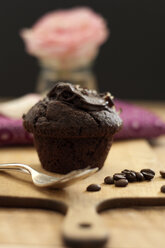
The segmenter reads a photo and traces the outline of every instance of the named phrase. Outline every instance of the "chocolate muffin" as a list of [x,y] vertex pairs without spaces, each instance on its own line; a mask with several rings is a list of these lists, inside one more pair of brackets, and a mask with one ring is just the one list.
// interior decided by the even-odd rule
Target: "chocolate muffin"
[[25,129],[29,132],[33,133],[35,145],[43,168],[50,171],[64,174],[76,169],[81,169],[89,166],[92,167],[102,167],[112,144],[114,134],[121,128],[122,122],[118,114],[115,109],[110,93],[104,93],[100,94],[93,90],[84,89],[77,85],[76,86],[69,83],[58,82],[54,87],[47,95],[47,97],[40,101],[30,109],[28,113],[23,116],[24,121],[23,122]]

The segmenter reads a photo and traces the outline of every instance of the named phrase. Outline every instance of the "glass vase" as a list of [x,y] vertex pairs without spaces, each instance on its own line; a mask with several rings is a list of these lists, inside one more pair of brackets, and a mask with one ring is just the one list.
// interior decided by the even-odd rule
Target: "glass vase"
[[39,75],[36,89],[37,93],[41,94],[46,93],[52,88],[54,84],[60,81],[67,82],[69,82],[73,84],[77,84],[83,87],[97,90],[98,88],[96,78],[93,72],[91,64],[85,65],[87,66],[72,68],[61,68],[55,65],[53,66],[48,63],[47,64],[43,63],[40,62],[40,67],[41,67]]

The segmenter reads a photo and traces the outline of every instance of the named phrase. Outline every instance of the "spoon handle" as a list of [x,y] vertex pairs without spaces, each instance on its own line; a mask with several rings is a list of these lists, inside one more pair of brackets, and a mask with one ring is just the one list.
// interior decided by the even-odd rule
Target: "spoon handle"
[[27,174],[31,174],[30,170],[31,168],[29,170],[29,166],[22,164],[11,163],[7,164],[0,164],[0,170],[12,170],[20,172]]

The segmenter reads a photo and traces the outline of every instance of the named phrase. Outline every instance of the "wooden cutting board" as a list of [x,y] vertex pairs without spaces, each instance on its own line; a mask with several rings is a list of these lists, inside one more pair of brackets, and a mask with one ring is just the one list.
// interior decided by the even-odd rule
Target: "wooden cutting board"
[[[33,185],[28,175],[19,174],[14,172],[6,173],[0,173],[0,203],[1,207],[11,207],[47,209],[60,212],[65,215],[63,225],[60,234],[65,243],[72,246],[77,247],[93,245],[93,247],[99,247],[107,242],[109,238],[109,232],[107,227],[98,214],[100,212],[106,209],[112,209],[133,208],[141,206],[165,206],[165,196],[160,191],[160,187],[165,182],[159,175],[159,171],[164,165],[158,160],[149,143],[144,140],[134,140],[130,141],[123,141],[114,143],[105,163],[104,168],[94,175],[63,190],[43,189],[38,188]],[[125,188],[117,188],[112,185],[104,185],[103,182],[105,176],[119,172],[125,168],[139,171],[143,168],[150,168],[156,171],[155,179],[151,182],[131,183]],[[16,162],[28,164],[39,171],[43,171],[40,166],[37,155],[34,149],[26,147],[26,148],[6,148],[0,150],[0,163],[12,162]],[[87,192],[86,187],[92,183],[96,183],[101,184],[102,188],[100,192]]]

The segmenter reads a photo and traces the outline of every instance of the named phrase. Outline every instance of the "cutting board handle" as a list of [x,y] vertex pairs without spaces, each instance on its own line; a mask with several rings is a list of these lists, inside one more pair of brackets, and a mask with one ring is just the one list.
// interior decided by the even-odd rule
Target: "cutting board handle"
[[64,221],[64,227],[63,225],[62,235],[63,239],[66,244],[67,245],[71,247],[101,247],[105,245],[108,240],[108,233],[103,224],[98,214],[94,208],[82,207],[77,206],[79,207],[75,208],[69,208],[68,212]]

